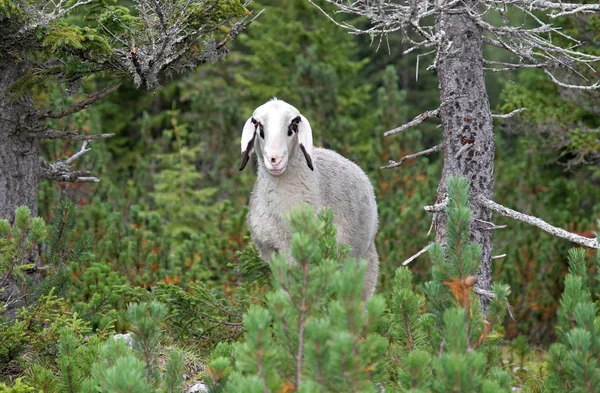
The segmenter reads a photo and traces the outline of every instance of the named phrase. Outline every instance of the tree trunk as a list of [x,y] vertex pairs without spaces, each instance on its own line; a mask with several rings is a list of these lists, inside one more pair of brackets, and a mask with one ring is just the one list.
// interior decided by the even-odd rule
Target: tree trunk
[[[3,58],[0,67],[0,218],[8,219],[11,224],[15,221],[15,209],[19,206],[24,205],[29,207],[33,216],[37,216],[38,200],[38,192],[40,165],[39,147],[37,138],[30,136],[28,131],[33,129],[38,123],[37,117],[33,116],[34,108],[30,97],[27,93],[12,103],[7,88],[27,71],[27,62],[13,62]],[[11,279],[5,286],[4,291],[0,296],[0,301],[7,301],[5,315],[13,318],[17,308],[23,305],[27,294],[23,290],[23,285]],[[39,255],[34,255],[31,260],[19,261],[21,263],[34,263],[39,267]],[[28,278],[32,280],[35,287],[39,280],[39,273],[31,273]]]
[[[441,14],[438,21],[438,31],[443,33],[438,56],[437,70],[439,81],[440,99],[442,103],[441,114],[443,128],[444,154],[444,164],[436,202],[441,203],[447,194],[447,181],[451,175],[461,175],[467,177],[471,184],[470,195],[480,194],[492,200],[494,181],[493,175],[494,167],[495,139],[489,102],[484,80],[482,47],[483,37],[478,27],[468,16],[466,8],[476,6],[477,1],[472,0],[457,3],[452,9]],[[473,216],[470,226],[471,240],[482,245],[482,254],[477,286],[482,289],[491,290],[491,264],[492,246],[491,231],[479,220],[491,222],[491,213],[472,203]],[[445,230],[447,219],[446,214],[438,214],[436,218],[436,240],[445,245]],[[490,300],[482,297],[482,308],[486,310]]]

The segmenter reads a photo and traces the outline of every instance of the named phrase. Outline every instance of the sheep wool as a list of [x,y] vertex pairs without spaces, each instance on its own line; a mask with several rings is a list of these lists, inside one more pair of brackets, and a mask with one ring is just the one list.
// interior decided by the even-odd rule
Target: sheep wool
[[270,261],[274,253],[283,252],[289,260],[293,260],[290,253],[291,234],[288,229],[285,215],[294,208],[304,204],[310,205],[317,211],[323,208],[330,208],[334,214],[334,225],[338,228],[337,241],[351,246],[350,256],[367,261],[363,299],[368,301],[376,287],[379,261],[374,242],[378,224],[377,206],[373,188],[367,176],[355,163],[328,149],[312,147],[312,131],[307,119],[302,116],[297,109],[281,100],[274,99],[256,109],[244,127],[242,134],[242,170],[246,165],[251,154],[256,153],[258,165],[258,174],[250,199],[247,219],[251,235],[262,258],[266,261]]

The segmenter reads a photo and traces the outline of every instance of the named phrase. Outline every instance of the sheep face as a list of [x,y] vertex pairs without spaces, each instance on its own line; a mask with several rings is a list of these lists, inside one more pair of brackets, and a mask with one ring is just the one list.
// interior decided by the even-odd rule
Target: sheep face
[[311,154],[313,146],[312,139],[312,131],[308,121],[295,107],[281,100],[273,99],[254,110],[252,117],[247,120],[243,128],[241,142],[242,160],[240,171],[244,169],[252,153],[256,152],[259,160],[263,162],[266,169],[271,175],[278,176],[284,173],[291,158],[296,154],[303,154],[309,168],[313,170]]

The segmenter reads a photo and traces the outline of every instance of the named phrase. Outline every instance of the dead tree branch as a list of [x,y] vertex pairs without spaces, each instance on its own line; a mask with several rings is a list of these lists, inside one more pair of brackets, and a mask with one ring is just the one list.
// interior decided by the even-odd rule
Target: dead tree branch
[[415,254],[403,262],[402,265],[405,266],[407,265],[424,253],[431,247],[436,243],[434,243],[432,242],[423,248]]
[[384,136],[394,135],[395,134],[406,130],[409,128],[416,126],[421,123],[430,118],[435,117],[439,117],[440,109],[441,108],[437,108],[437,109],[425,112],[418,115],[414,119],[403,125],[394,129],[384,132]]
[[40,176],[43,178],[49,179],[61,182],[99,182],[99,178],[91,176],[91,171],[71,171],[70,165],[78,158],[92,149],[87,148],[89,141],[84,141],[81,150],[66,160],[59,160],[52,164],[40,159],[41,171]]
[[568,240],[572,242],[586,247],[598,249],[600,246],[597,239],[589,238],[572,233],[560,228],[551,225],[539,218],[532,216],[513,210],[488,199],[481,195],[477,195],[475,198],[475,202],[481,206],[507,217],[535,226],[552,235],[558,237]]
[[424,206],[424,210],[428,212],[433,213],[443,212],[446,210],[449,200],[447,196],[441,203],[436,204],[432,205]]
[[56,139],[79,140],[88,141],[102,139],[107,139],[112,137],[116,134],[113,133],[109,134],[81,134],[77,132],[71,131],[63,131],[51,129],[46,130],[38,133],[34,133],[35,136],[40,139]]
[[433,147],[420,152],[404,156],[397,162],[390,160],[390,161],[389,165],[381,167],[380,169],[388,169],[396,167],[401,165],[405,160],[415,158],[429,154],[435,152],[442,150],[444,146],[443,143],[440,144]]
[[[484,37],[484,43],[507,50],[516,56],[518,60],[513,63],[487,61],[497,67],[489,68],[493,71],[507,71],[519,68],[539,68],[544,70],[553,82],[562,87],[582,89],[593,89],[600,88],[600,82],[589,84],[570,84],[559,80],[554,73],[558,69],[566,70],[585,79],[575,66],[579,64],[594,69],[590,64],[600,62],[600,57],[577,49],[582,43],[558,27],[541,19],[538,12],[544,12],[552,18],[578,14],[595,13],[600,11],[600,4],[582,4],[541,0],[478,0],[479,6],[467,8],[468,15],[482,30],[490,34]],[[330,14],[311,0],[307,0],[335,24],[347,30],[352,34],[365,34],[382,37],[393,32],[401,31],[411,46],[403,52],[406,54],[417,49],[433,48],[437,52],[432,67],[435,68],[440,50],[439,46],[444,31],[435,31],[435,23],[430,23],[432,15],[436,18],[445,13],[452,13],[461,0],[451,1],[426,1],[410,0],[399,2],[389,0],[375,1],[362,1],[326,0],[337,10]],[[345,22],[338,22],[334,17],[336,13],[340,13],[367,18],[371,22],[367,28],[360,28]],[[514,24],[505,16],[508,8],[516,9],[534,23],[525,24],[519,21]],[[502,25],[496,25],[489,22],[492,12],[501,15]],[[571,43],[569,46],[559,45],[553,37],[560,37]],[[417,41],[411,31],[416,33],[423,39]]]
[[527,110],[527,108],[521,108],[514,110],[509,113],[505,114],[492,114],[492,117],[495,118],[501,118],[505,119],[506,118],[510,118],[517,114]]
[[91,104],[106,97],[111,94],[115,91],[121,86],[121,82],[112,85],[107,87],[87,97],[86,99],[82,100],[59,112],[52,112],[49,110],[39,113],[40,117],[45,118],[59,119],[69,115],[80,111],[84,109]]

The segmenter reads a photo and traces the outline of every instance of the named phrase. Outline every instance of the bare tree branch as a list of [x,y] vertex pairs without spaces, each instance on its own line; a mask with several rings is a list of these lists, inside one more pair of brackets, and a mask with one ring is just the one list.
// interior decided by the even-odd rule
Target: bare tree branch
[[71,171],[70,164],[82,155],[91,150],[92,149],[86,148],[90,141],[84,141],[81,150],[66,160],[59,160],[52,164],[48,163],[41,159],[40,158],[41,171],[40,176],[43,178],[49,179],[61,182],[99,182],[98,178],[91,176],[91,171]]
[[113,133],[109,134],[81,134],[77,132],[71,131],[63,131],[51,129],[47,129],[47,130],[33,134],[40,139],[58,139],[79,140],[90,141],[90,140],[107,139],[112,137],[116,134]]
[[[30,22],[22,26],[18,33],[19,36],[23,36],[33,31],[39,27],[43,27],[46,26],[55,20],[62,17],[80,7],[84,5],[92,3],[95,0],[79,0],[72,2],[67,2],[63,0],[57,2],[53,1],[40,2],[43,4],[42,8],[38,8],[36,4],[20,4],[31,17],[29,18]],[[51,10],[49,8],[53,6]]]
[[541,0],[509,0],[505,1],[501,0],[495,0],[492,2],[496,4],[513,5],[530,10],[551,11],[550,16],[554,18],[562,16],[571,15],[576,13],[599,12],[600,10],[600,4],[583,4],[560,2]]
[[532,216],[513,210],[488,199],[481,195],[477,195],[475,198],[475,202],[481,206],[491,210],[502,215],[537,227],[554,236],[562,238],[586,247],[598,249],[600,246],[597,239],[589,238],[572,233],[560,228],[551,225],[539,218]]
[[483,228],[483,229],[491,231],[492,230],[494,230],[503,229],[507,227],[507,225],[497,225],[491,222],[479,219],[476,219],[474,220],[480,223],[485,224],[488,226]]
[[447,197],[440,203],[432,205],[424,206],[424,210],[431,213],[436,213],[445,211],[449,202],[449,198]]
[[420,152],[404,156],[397,162],[390,160],[390,161],[389,165],[381,167],[380,169],[388,169],[396,167],[401,165],[405,160],[415,158],[429,154],[435,152],[442,150],[444,146],[443,143],[433,147]]
[[486,290],[478,287],[474,287],[473,289],[475,293],[479,294],[478,295],[487,297],[488,299],[492,299],[492,300],[496,298],[495,294],[491,291]]
[[107,87],[87,97],[86,99],[82,100],[59,112],[52,112],[49,110],[39,113],[39,117],[46,118],[59,119],[66,116],[80,111],[84,109],[91,104],[97,101],[106,97],[111,94],[115,91],[121,86],[121,82],[112,85]]
[[432,242],[423,248],[415,254],[403,262],[402,265],[405,266],[407,265],[424,253],[432,246],[436,243],[434,243]]
[[473,147],[474,145],[474,143],[469,143],[467,142],[459,149],[455,155],[455,159],[457,159],[467,150]]
[[82,147],[80,151],[76,153],[65,161],[65,164],[69,165],[79,157],[87,152],[91,150],[92,149],[88,149],[87,146],[89,143],[89,141],[84,141],[82,145]]
[[495,118],[508,118],[512,117],[517,114],[527,110],[527,108],[520,108],[515,110],[514,110],[507,114],[492,114],[492,117]]
[[412,120],[405,124],[399,127],[385,132],[383,136],[388,136],[404,131],[421,123],[430,118],[435,117],[439,117],[440,109],[441,108],[437,108],[437,109],[429,111],[422,113],[417,116]]

